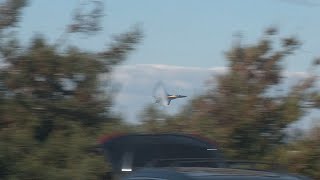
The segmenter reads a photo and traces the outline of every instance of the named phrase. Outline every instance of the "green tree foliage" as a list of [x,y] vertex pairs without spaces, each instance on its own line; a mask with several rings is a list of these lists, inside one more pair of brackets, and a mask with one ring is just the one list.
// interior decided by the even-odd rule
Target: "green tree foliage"
[[150,104],[146,106],[145,107],[139,116],[139,120],[141,123],[141,125],[137,128],[143,132],[154,133],[164,132],[166,131],[164,122],[165,123],[168,117],[168,116],[165,112],[160,109],[160,105],[159,107],[158,104]]
[[287,144],[281,147],[276,151],[272,155],[275,160],[280,163],[286,166],[290,171],[295,173],[304,174],[315,179],[319,179],[320,177],[320,135],[319,133],[320,127],[316,126],[311,129],[308,133],[298,140]]
[[[0,179],[97,179],[108,169],[102,156],[90,153],[89,149],[96,143],[97,137],[104,133],[110,133],[120,129],[125,130],[129,127],[124,125],[119,117],[115,116],[110,110],[113,104],[112,99],[113,95],[109,77],[113,67],[121,63],[140,40],[142,36],[141,31],[136,28],[115,37],[108,48],[99,52],[89,52],[78,47],[69,46],[65,49],[61,41],[56,44],[49,44],[44,37],[38,35],[34,37],[28,45],[24,46],[13,36],[0,38],[0,51],[3,64],[0,74],[0,163]],[[6,30],[14,25],[18,20],[20,9],[26,5],[25,1],[7,0],[2,7],[9,7],[8,18],[0,19],[1,29]],[[94,34],[97,30],[97,22],[91,23],[93,14],[102,13],[101,9],[94,9],[91,13],[89,18],[82,14],[80,20],[76,19],[77,28],[67,33],[91,32]],[[0,13],[5,13],[1,8]],[[103,74],[104,83],[101,78]]]

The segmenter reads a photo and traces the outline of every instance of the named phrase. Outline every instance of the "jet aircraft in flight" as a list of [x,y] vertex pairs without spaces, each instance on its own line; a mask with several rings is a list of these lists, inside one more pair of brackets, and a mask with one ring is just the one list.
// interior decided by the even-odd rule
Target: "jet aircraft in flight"
[[[159,103],[164,103],[164,102],[168,105],[170,105],[171,100],[177,99],[180,98],[184,98],[188,96],[182,95],[174,95],[167,93],[167,92],[161,82],[160,82],[155,86],[154,93],[154,98],[157,100],[154,102]],[[155,93],[158,91],[158,94]]]

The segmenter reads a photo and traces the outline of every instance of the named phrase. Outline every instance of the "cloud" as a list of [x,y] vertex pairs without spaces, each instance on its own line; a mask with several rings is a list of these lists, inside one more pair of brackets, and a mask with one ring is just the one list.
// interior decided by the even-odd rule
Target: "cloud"
[[114,71],[113,76],[114,80],[123,84],[129,84],[144,85],[149,84],[152,82],[163,81],[170,86],[179,86],[182,88],[191,87],[194,81],[203,81],[203,78],[207,78],[211,74],[220,74],[226,72],[228,68],[222,67],[215,67],[209,68],[193,67],[175,66],[160,64],[139,64],[137,65],[129,65],[117,67]]
[[[115,110],[121,113],[123,113],[129,122],[134,122],[138,121],[137,116],[147,104],[154,103],[153,92],[154,87],[159,81],[163,82],[168,93],[187,95],[189,98],[174,100],[170,106],[164,107],[168,113],[175,113],[193,96],[201,93],[207,88],[205,82],[210,79],[214,81],[214,77],[226,73],[229,69],[226,67],[191,67],[177,66],[162,64],[138,64],[136,65],[125,65],[115,68],[112,76],[112,80],[121,87],[115,100],[116,102]],[[285,81],[284,86],[288,88],[295,82],[309,76],[309,74],[305,72],[292,72],[284,71],[283,76]]]
[[[154,87],[159,81],[163,82],[168,93],[186,95],[190,97],[204,90],[204,81],[208,79],[213,74],[220,74],[226,72],[226,68],[222,67],[213,67],[209,68],[193,67],[176,66],[161,64],[139,64],[135,65],[126,65],[115,68],[112,76],[112,80],[121,87],[115,100],[116,104],[115,110],[124,114],[129,122],[133,122],[138,121],[137,116],[147,104],[154,103],[153,92]],[[168,107],[164,107],[168,113],[172,113],[177,112],[180,107],[187,102],[188,99],[181,99],[172,101],[172,104]],[[101,78],[108,78],[107,76]]]
[[297,78],[301,79],[303,78],[307,78],[311,76],[311,74],[306,72],[294,72],[284,71],[282,75],[283,77],[290,78]]

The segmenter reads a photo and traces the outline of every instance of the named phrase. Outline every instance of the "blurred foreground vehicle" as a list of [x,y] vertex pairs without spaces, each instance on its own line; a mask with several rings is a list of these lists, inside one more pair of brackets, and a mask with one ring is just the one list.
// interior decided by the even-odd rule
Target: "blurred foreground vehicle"
[[284,179],[290,180],[307,179],[303,177],[265,171],[255,169],[264,168],[272,164],[237,161],[228,161],[224,158],[217,145],[213,142],[207,139],[194,135],[172,134],[124,134],[120,135],[107,136],[100,139],[100,148],[106,156],[111,164],[113,170],[112,174],[107,174],[105,179],[124,179],[128,180],[133,179],[149,180],[154,179],[160,180],[173,179],[196,179],[259,179],[263,180]]

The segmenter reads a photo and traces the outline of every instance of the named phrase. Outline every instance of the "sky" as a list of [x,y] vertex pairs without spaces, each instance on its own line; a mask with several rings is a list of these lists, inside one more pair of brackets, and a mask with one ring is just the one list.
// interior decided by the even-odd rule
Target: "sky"
[[[278,27],[282,36],[296,35],[302,42],[303,46],[297,53],[286,60],[284,65],[287,72],[305,72],[314,58],[320,55],[319,37],[320,27],[320,4],[315,0],[203,0],[106,0],[105,15],[103,22],[103,30],[94,37],[74,36],[68,40],[68,44],[74,44],[86,49],[96,51],[103,49],[110,42],[113,35],[128,31],[132,27],[137,24],[142,28],[144,35],[142,43],[137,46],[137,50],[130,54],[126,62],[115,70],[114,75],[115,79],[122,87],[118,94],[116,101],[119,112],[124,112],[124,116],[130,121],[136,121],[138,112],[148,103],[152,102],[152,88],[157,81],[162,80],[171,92],[189,95],[197,94],[205,89],[205,83],[211,76],[227,66],[227,62],[224,57],[224,53],[230,48],[236,34],[242,33],[244,43],[252,43],[259,39],[264,29],[271,26]],[[35,34],[40,33],[44,34],[51,42],[55,42],[63,32],[66,24],[71,21],[71,13],[77,5],[86,0],[31,0],[29,7],[25,9],[20,28],[19,35],[25,43]],[[168,111],[177,111],[187,100],[176,100]]]

